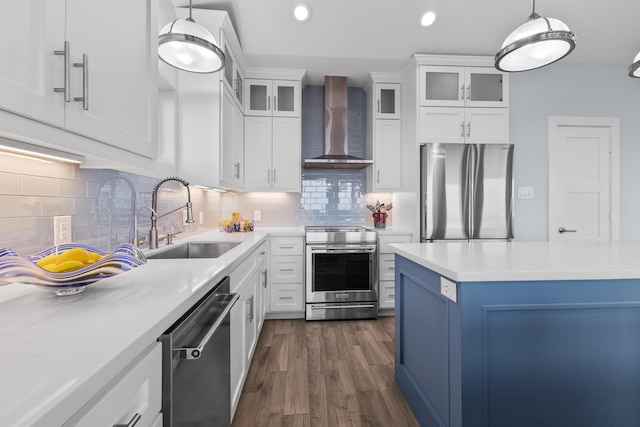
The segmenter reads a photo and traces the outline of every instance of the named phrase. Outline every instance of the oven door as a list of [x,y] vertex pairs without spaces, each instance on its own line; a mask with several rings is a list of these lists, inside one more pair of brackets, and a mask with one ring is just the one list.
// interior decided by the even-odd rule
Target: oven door
[[306,250],[306,303],[313,303],[329,302],[334,303],[372,302],[377,302],[378,273],[377,260],[377,245],[307,245]]

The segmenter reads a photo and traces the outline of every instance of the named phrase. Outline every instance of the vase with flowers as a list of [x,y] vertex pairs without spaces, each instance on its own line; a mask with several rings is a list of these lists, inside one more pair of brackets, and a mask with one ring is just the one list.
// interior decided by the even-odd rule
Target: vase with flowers
[[386,220],[388,215],[387,212],[392,209],[393,206],[392,203],[387,204],[377,201],[375,206],[370,204],[366,207],[373,213],[372,215],[374,219],[374,228],[386,228]]

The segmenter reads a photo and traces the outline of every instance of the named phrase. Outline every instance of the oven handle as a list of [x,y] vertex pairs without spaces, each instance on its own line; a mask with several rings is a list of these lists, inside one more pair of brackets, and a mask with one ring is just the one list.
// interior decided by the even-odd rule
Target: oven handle
[[370,245],[354,247],[355,246],[339,245],[334,245],[330,246],[308,246],[312,253],[333,253],[337,252],[342,253],[374,253],[378,247],[375,245]]
[[227,305],[222,313],[213,325],[208,331],[200,343],[193,347],[182,347],[174,349],[174,351],[180,351],[180,360],[194,360],[201,357],[203,349],[211,338],[215,333],[231,310],[236,302],[239,298],[239,294],[231,294],[232,296]]
[[347,305],[343,304],[341,305],[320,305],[322,306],[311,305],[311,309],[313,310],[328,309],[335,309],[356,308],[373,308],[376,306],[373,304],[367,304],[351,305]]

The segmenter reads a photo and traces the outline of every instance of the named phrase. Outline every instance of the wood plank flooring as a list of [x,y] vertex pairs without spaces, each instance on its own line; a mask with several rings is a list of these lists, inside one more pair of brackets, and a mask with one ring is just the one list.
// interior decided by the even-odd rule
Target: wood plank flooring
[[287,320],[266,320],[255,353],[233,422],[233,427],[352,427],[395,426],[410,427],[419,425],[394,381],[394,317],[381,317],[375,320],[331,321],[307,322],[303,319]]

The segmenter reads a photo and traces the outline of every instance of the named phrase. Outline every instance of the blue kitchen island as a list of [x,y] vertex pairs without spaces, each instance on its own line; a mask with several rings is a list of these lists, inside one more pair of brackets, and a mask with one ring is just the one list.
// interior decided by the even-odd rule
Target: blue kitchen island
[[392,244],[396,254],[395,378],[422,427],[623,427],[640,426],[640,243],[472,242],[422,243]]

